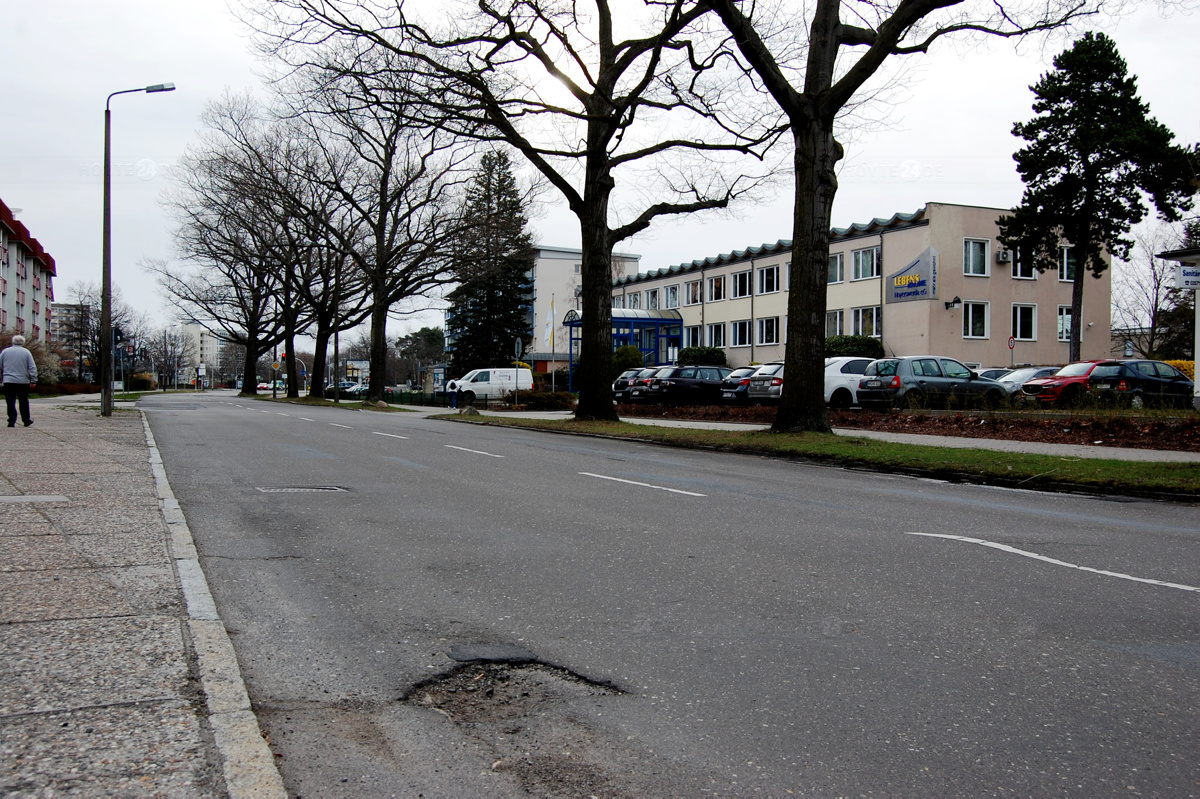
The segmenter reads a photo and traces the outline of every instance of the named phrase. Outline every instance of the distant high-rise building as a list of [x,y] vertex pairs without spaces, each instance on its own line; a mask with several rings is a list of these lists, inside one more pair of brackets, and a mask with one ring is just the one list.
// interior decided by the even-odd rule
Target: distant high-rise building
[[67,373],[73,374],[82,381],[90,376],[90,368],[86,362],[87,340],[92,325],[95,320],[91,319],[91,307],[85,304],[71,303],[52,303],[52,314],[50,318],[50,339],[62,355],[61,368]]
[[182,323],[182,330],[193,339],[194,346],[188,349],[193,353],[192,362],[184,367],[188,374],[180,376],[180,381],[192,382],[196,379],[200,365],[204,366],[204,383],[211,386],[219,370],[221,351],[225,340],[195,320],[187,320]]

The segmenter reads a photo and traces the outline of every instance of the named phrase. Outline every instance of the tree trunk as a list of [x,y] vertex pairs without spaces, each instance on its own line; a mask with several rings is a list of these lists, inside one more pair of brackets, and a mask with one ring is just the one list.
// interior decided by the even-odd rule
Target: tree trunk
[[294,343],[292,331],[290,329],[285,338],[284,344],[286,365],[287,383],[286,397],[293,399],[299,398],[298,374]]
[[1082,253],[1084,248],[1076,247],[1077,254],[1074,278],[1072,284],[1071,322],[1069,341],[1069,362],[1081,361],[1082,315],[1083,295],[1085,274],[1089,271],[1084,267]]
[[331,326],[323,320],[319,320],[314,338],[315,344],[315,350],[310,375],[310,386],[309,397],[323,398],[324,394],[326,366],[326,355],[331,335]]
[[814,119],[805,125],[793,125],[795,179],[796,183],[791,271],[783,390],[773,429],[778,432],[793,431],[812,431],[829,432],[831,428],[824,400],[823,378],[814,380],[809,376],[824,375],[824,343],[829,244],[833,202],[837,187],[835,165],[842,156],[842,148],[835,140],[831,126]]
[[611,389],[612,347],[612,248],[607,216],[608,198],[612,180],[606,177],[589,179],[589,184],[600,184],[607,179],[608,191],[601,185],[585,196],[584,208],[580,216],[582,242],[581,347],[576,370],[579,398],[575,418],[579,420],[618,420]]
[[383,286],[377,286],[374,291],[370,319],[370,355],[368,400],[372,402],[382,401],[386,376],[386,362],[387,354],[386,327],[388,312],[388,306],[383,296],[385,290]]
[[239,395],[246,396],[255,396],[257,392],[257,380],[256,367],[259,351],[258,330],[252,329],[247,331],[246,348],[246,357],[243,370],[242,388]]

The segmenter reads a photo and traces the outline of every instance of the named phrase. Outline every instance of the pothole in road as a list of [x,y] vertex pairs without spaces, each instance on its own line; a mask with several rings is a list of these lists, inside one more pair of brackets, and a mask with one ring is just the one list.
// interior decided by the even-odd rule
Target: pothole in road
[[[588,709],[603,705],[605,699],[624,693],[617,687],[590,680],[563,668],[537,662],[526,649],[504,645],[487,645],[495,657],[467,662],[413,687],[401,700],[443,714],[465,733],[488,747],[494,755],[492,770],[512,774],[527,792],[536,796],[636,796],[629,783],[625,753],[589,720]],[[456,647],[451,657],[468,653]]]

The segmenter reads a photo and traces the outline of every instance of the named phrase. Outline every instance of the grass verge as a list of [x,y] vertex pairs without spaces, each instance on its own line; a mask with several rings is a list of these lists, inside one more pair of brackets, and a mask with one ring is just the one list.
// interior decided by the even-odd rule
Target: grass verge
[[284,396],[273,398],[269,395],[259,395],[253,396],[253,399],[271,402],[346,409],[361,411],[411,413],[411,409],[388,405],[382,408],[378,407],[373,402],[344,399],[336,403],[329,399],[304,396],[297,398],[288,398]]
[[1200,464],[1120,461],[903,444],[856,437],[813,433],[775,433],[767,431],[732,431],[658,427],[620,422],[589,422],[563,420],[506,419],[494,417],[439,415],[434,418],[470,423],[629,439],[671,446],[801,460],[968,482],[1047,490],[1129,495],[1190,500],[1200,499]]

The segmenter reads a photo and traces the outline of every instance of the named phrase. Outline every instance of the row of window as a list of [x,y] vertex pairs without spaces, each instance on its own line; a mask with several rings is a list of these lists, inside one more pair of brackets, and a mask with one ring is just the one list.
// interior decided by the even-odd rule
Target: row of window
[[[684,347],[696,347],[705,346],[721,348],[749,347],[753,343],[762,346],[776,345],[782,342],[784,328],[781,324],[779,317],[766,317],[755,320],[740,320],[727,323],[717,323],[705,325],[685,326],[683,330]],[[752,337],[755,333],[755,338],[752,343]]]
[[[983,302],[963,301],[963,337],[970,339],[986,339],[991,337],[990,303]],[[1011,336],[1018,341],[1037,341],[1037,304],[1012,304],[1011,309]],[[1057,341],[1070,341],[1072,315],[1072,307],[1067,305],[1058,305],[1057,310]]]
[[[10,264],[9,255],[9,247],[0,245],[0,267],[15,266],[16,274],[22,279],[28,279],[28,267],[24,260],[19,258]],[[40,288],[40,279],[36,271],[33,280],[35,288]]]
[[[749,297],[752,292],[761,295],[781,291],[780,266],[774,265],[753,270],[748,270],[685,282],[682,287],[677,284],[614,296],[614,307],[637,309],[644,307],[651,310],[670,309],[697,304]],[[985,277],[990,276],[989,239],[964,239],[963,275]],[[882,274],[881,251],[879,246],[851,251],[851,281],[879,278]],[[829,255],[827,283],[843,283],[846,279],[845,252]],[[1076,261],[1072,247],[1063,247],[1059,267],[1059,281],[1074,282]],[[1020,258],[1012,258],[1011,273],[1014,279],[1036,279],[1038,273],[1031,263],[1022,263]]]
[[[964,239],[963,272],[964,276],[990,277],[990,264],[989,255],[990,241],[985,239]],[[880,247],[873,247],[851,251],[851,281],[881,277]],[[1073,282],[1075,277],[1076,261],[1073,248],[1064,245],[1059,262],[1059,280],[1063,282]],[[841,283],[846,280],[845,253],[834,253],[829,256],[827,282],[831,284]],[[1011,256],[1011,278],[1033,280],[1037,278],[1037,272],[1032,263],[1023,263],[1020,258]]]
[[[781,326],[780,317],[766,317],[755,320],[739,320],[727,323],[723,322],[704,325],[684,326],[684,347],[706,346],[715,347],[749,347],[752,342],[751,335],[755,335],[753,343],[762,346],[781,344],[785,339],[786,316]],[[849,334],[878,337],[882,334],[882,306],[868,306],[827,312],[826,336]],[[850,323],[849,330],[844,326],[848,318]]]
[[[851,275],[851,280],[859,280],[880,277],[882,269],[880,247],[874,247],[851,251],[852,270]],[[836,253],[829,256],[828,277],[828,283],[840,283],[845,281],[845,253]]]
[[[827,311],[825,331],[827,337],[847,334],[877,337],[881,336],[881,306],[849,309],[849,318],[845,309]],[[963,302],[963,337],[969,339],[989,339],[991,334],[990,319],[990,302]],[[1037,341],[1037,304],[1012,304],[1011,336],[1018,341]],[[1057,340],[1069,341],[1071,326],[1071,307],[1059,305],[1057,311]]]
[[[682,304],[686,306],[723,301],[727,298],[736,299],[749,297],[752,292],[760,295],[778,293],[781,289],[779,264],[756,269],[688,281],[682,284]],[[681,306],[681,285],[676,284],[668,286],[613,296],[614,308],[642,309],[643,296],[647,310],[674,309]]]
[[826,337],[842,335],[858,335],[879,338],[882,334],[882,306],[869,306],[850,309],[848,319],[846,310],[826,311]]

